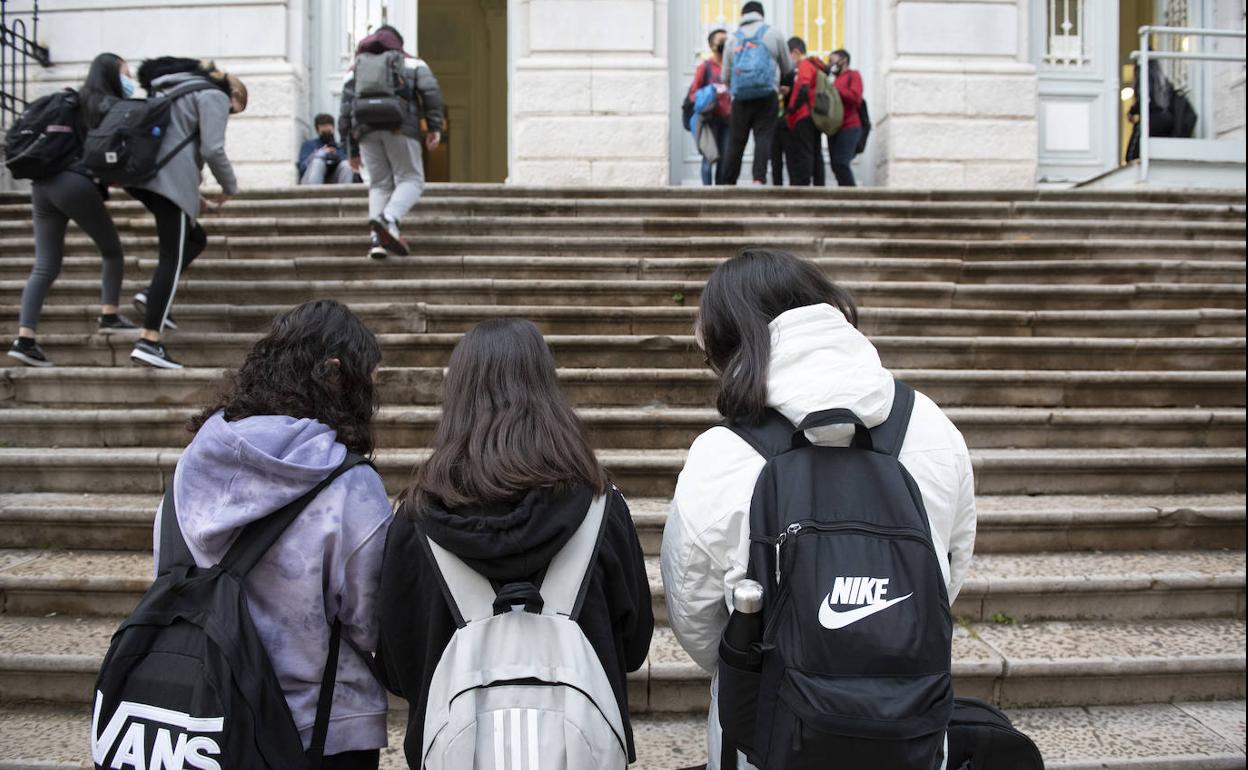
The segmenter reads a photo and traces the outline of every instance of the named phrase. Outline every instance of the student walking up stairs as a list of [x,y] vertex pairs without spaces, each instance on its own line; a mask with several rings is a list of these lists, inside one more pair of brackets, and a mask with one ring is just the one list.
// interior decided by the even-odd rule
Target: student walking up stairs
[[[393,496],[432,443],[443,366],[462,333],[486,318],[527,316],[549,337],[562,387],[586,423],[600,460],[628,500],[646,555],[657,626],[647,663],[627,680],[639,767],[680,768],[705,762],[710,676],[684,653],[667,627],[657,552],[675,480],[692,439],[717,421],[714,380],[690,332],[702,285],[715,266],[747,244],[801,254],[854,294],[861,308],[860,327],[879,349],[883,364],[940,405],[966,439],[977,485],[978,534],[971,566],[954,606],[954,691],[1000,704],[1055,768],[1242,768],[1245,764],[1245,201],[1242,193],[953,192],[663,189],[620,190],[431,185],[405,232],[421,235],[416,257],[360,261],[361,237],[340,235],[368,216],[365,192],[313,187],[252,192],[203,217],[214,236],[178,289],[178,330],[168,334],[186,369],[154,371],[129,364],[130,342],[97,333],[100,261],[90,237],[70,228],[60,277],[46,299],[38,334],[57,366],[0,369],[0,768],[87,767],[91,687],[111,634],[150,583],[153,512],[190,435],[184,429],[279,310],[318,296],[346,301],[377,335],[382,349],[376,465]],[[0,307],[13,320],[34,258],[28,198],[0,196]],[[125,252],[125,293],[145,288],[159,260],[156,226],[139,204],[119,196],[108,204]],[[405,713],[393,701],[383,767],[401,768]]]

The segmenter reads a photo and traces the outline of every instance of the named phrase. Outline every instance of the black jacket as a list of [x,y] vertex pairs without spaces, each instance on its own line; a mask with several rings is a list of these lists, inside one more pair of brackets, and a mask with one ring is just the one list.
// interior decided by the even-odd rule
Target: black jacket
[[[405,746],[409,767],[420,767],[427,693],[435,667],[456,628],[413,521],[402,509],[390,525],[383,562],[379,604],[380,622],[378,664],[387,688],[410,703]],[[539,576],[582,521],[593,496],[587,487],[577,487],[560,494],[548,488],[534,489],[519,501],[453,511],[435,509],[422,518],[428,536],[492,581],[531,580]],[[604,536],[578,624],[597,653],[615,693],[623,717],[630,761],[635,758],[628,708],[626,673],[641,668],[647,657],[654,625],[649,587],[642,551],[628,506],[621,494],[613,489],[608,501]]]

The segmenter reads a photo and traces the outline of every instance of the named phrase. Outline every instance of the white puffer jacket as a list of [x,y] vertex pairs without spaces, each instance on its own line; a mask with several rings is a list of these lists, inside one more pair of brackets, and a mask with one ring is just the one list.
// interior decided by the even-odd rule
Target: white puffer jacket
[[[715,426],[694,440],[676,487],[663,538],[661,562],[669,623],[680,643],[695,662],[714,674],[720,636],[727,622],[733,588],[746,574],[749,545],[749,511],[756,481],[765,460],[730,429]],[[883,367],[874,346],[834,307],[824,304],[790,310],[773,320],[767,403],[795,424],[817,411],[845,407],[859,416],[869,428],[885,422],[891,410],[894,393],[893,375]],[[933,401],[917,392],[912,416],[899,459],[919,486],[951,602],[955,600],[971,562],[976,526],[973,473],[963,436]],[[812,443],[828,446],[848,446],[853,426],[830,426],[806,432]],[[709,770],[718,770],[721,738],[717,719],[716,686],[713,681],[708,736]]]

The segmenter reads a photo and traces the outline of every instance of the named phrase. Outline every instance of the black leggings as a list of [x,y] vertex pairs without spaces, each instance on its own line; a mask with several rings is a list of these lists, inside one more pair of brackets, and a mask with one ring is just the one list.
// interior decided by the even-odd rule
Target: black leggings
[[144,330],[157,331],[161,330],[172,306],[178,282],[182,273],[206,247],[207,235],[203,228],[170,200],[159,194],[144,189],[126,188],[127,193],[143,204],[155,217],[159,246],[159,261],[148,288]]

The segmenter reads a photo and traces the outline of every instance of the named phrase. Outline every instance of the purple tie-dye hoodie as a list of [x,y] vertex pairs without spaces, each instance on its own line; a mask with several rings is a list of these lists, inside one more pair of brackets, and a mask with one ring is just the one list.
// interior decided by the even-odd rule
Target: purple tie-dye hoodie
[[[332,483],[297,518],[246,580],[245,591],[255,626],[270,657],[306,747],[309,743],[329,638],[330,620],[337,615],[344,623],[344,631],[362,650],[375,650],[377,635],[376,603],[385,537],[392,510],[380,477],[370,466],[357,466]],[[271,513],[310,490],[340,464],[347,451],[333,429],[314,420],[275,416],[257,416],[227,423],[219,412],[206,422],[182,455],[174,476],[176,506],[182,534],[199,566],[217,564],[244,525]],[[387,696],[356,653],[346,644],[342,645],[326,754],[385,747]],[[154,542],[159,546],[160,519],[157,515]]]

